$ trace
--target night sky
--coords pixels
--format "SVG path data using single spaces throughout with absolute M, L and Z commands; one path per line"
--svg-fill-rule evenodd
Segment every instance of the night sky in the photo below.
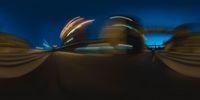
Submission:
M 48 41 L 51 45 L 54 44 L 60 44 L 59 34 L 66 23 L 68 21 L 72 18 L 77 16 L 81 16 L 90 19 L 96 19 L 96 21 L 92 24 L 90 37 L 95 38 L 100 31 L 103 24 L 108 16 L 122 14 L 124 15 L 135 16 L 139 19 L 141 23 L 145 28 L 158 27 L 166 28 L 170 29 L 174 28 L 179 25 L 190 22 L 200 22 L 200 12 L 199 14 L 200 6 L 200 0 L 92 0 L 94 1 L 88 0 L 28 0 L 0 0 L 0 31 L 5 32 L 16 35 L 25 39 L 31 43 L 33 47 L 36 46 L 41 46 L 44 39 Z M 148 35 L 146 41 L 147 44 L 158 44 L 164 39 L 169 38 L 169 36 L 160 36 L 163 38 L 156 38 L 155 35 Z

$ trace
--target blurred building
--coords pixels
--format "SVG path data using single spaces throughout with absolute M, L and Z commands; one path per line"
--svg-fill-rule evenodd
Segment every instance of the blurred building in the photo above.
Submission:
M 102 31 L 101 38 L 105 40 L 106 42 L 110 43 L 110 45 L 114 47 L 118 47 L 123 48 L 123 47 L 126 49 L 121 49 L 120 53 L 122 51 L 130 53 L 135 53 L 142 52 L 144 48 L 144 30 L 143 28 L 137 20 L 126 16 L 114 16 L 112 17 L 111 17 L 105 25 L 105 26 Z
M 174 29 L 174 34 L 175 34 L 173 38 L 165 43 L 165 45 L 166 43 L 165 50 L 170 51 L 180 52 L 193 53 L 200 53 L 200 24 L 195 24 L 191 23 L 189 24 L 185 24 L 181 25 Z M 197 29 L 199 30 L 196 30 Z
M 95 20 L 87 20 L 83 18 L 79 17 L 77 17 L 73 19 L 68 22 L 63 29 L 60 35 L 60 37 L 62 41 L 62 49 L 67 50 L 72 50 L 77 47 L 84 46 L 85 46 L 85 43 L 84 43 L 86 40 L 87 29 L 85 27 L 94 21 Z
M 110 17 L 103 28 L 101 33 L 97 40 L 87 40 L 87 30 L 88 29 L 84 28 L 95 20 L 85 20 L 84 18 L 78 17 L 75 18 L 68 22 L 68 23 L 63 29 L 61 33 L 60 37 L 62 41 L 62 50 L 70 50 L 92 52 L 100 52 L 123 53 L 138 53 L 143 51 L 144 47 L 144 30 L 143 28 L 137 20 L 126 16 L 112 16 L 114 17 Z
M 30 50 L 31 47 L 30 46 L 26 41 L 15 36 L 7 34 L 7 33 L 0 32 L 0 53 L 13 53 L 24 52 L 28 50 Z

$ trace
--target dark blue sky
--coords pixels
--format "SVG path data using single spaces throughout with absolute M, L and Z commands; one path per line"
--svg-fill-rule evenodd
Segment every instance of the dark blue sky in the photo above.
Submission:
M 97 31 L 92 30 L 92 37 L 95 37 L 97 33 L 99 33 L 100 28 L 102 24 L 108 16 L 120 14 L 132 16 L 137 16 L 144 27 L 147 28 L 156 27 L 173 28 L 184 23 L 193 22 L 200 22 L 200 12 L 199 14 L 200 6 L 200 0 L 92 0 L 33 0 L 0 0 L 0 31 L 11 33 L 26 39 L 28 41 L 34 46 L 39 46 L 45 38 L 50 44 L 60 44 L 59 34 L 66 22 L 72 18 L 78 16 L 89 18 L 96 19 L 95 23 L 91 27 Z M 151 38 L 151 36 L 148 37 Z M 155 38 L 154 40 L 156 42 Z

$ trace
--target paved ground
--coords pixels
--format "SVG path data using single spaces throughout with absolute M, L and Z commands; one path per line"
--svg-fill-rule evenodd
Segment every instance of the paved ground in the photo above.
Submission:
M 12 79 L 0 79 L 0 91 L 3 97 L 12 98 L 16 98 L 11 96 L 16 96 L 20 99 L 23 98 L 27 99 L 31 97 L 32 99 L 40 97 L 43 98 L 55 99 L 72 100 L 135 100 L 133 99 L 140 100 L 155 100 L 184 99 L 193 100 L 191 99 L 199 97 L 200 84 L 199 80 L 195 79 L 191 79 L 180 75 L 172 71 L 164 64 L 159 60 L 157 58 L 153 59 L 153 55 L 147 52 L 145 53 L 130 55 L 115 55 L 85 54 L 81 54 L 62 52 L 55 52 L 36 70 L 29 74 L 23 77 Z

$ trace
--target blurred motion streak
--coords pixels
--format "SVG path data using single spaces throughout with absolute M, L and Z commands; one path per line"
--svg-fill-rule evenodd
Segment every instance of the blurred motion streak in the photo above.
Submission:
M 190 24 L 185 24 L 181 25 L 174 29 L 174 37 L 165 43 L 165 51 L 159 52 L 158 51 L 158 55 L 163 62 L 171 68 L 171 69 L 180 73 L 187 76 L 196 78 L 200 78 L 200 24 L 198 23 L 188 23 Z
M 0 78 L 13 78 L 20 77 L 29 73 L 39 67 L 39 65 L 45 61 L 45 60 L 49 55 L 49 53 L 45 53 L 45 51 L 43 51 L 33 50 L 26 41 L 11 35 L 9 35 L 6 33 L 1 33 L 0 36 Z
M 80 43 L 86 40 L 86 36 L 84 35 L 86 35 L 85 26 L 86 26 L 92 23 L 95 20 L 86 20 L 83 18 L 79 17 L 75 17 L 75 18 L 68 22 L 66 26 L 63 29 L 60 34 L 60 37 L 62 41 L 62 48 L 60 48 L 66 50 L 66 49 L 70 50 L 68 49 L 73 49 L 73 46 L 76 46 L 78 44 L 82 44 Z

